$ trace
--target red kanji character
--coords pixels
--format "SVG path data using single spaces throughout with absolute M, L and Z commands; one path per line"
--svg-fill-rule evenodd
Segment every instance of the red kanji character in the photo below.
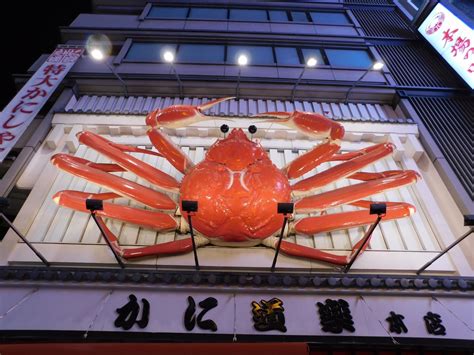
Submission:
M 44 90 L 38 87 L 34 87 L 34 88 L 27 89 L 27 94 L 26 94 L 21 98 L 23 99 L 25 98 L 34 99 L 39 96 L 41 97 L 45 97 L 47 96 L 47 92 Z
M 458 51 L 462 53 L 470 46 L 470 40 L 467 38 L 463 38 L 459 36 L 456 40 L 454 45 L 451 48 L 451 53 L 455 53 L 452 55 L 455 56 L 458 54 Z
M 447 29 L 447 30 L 443 32 L 444 37 L 441 39 L 445 41 L 443 48 L 446 46 L 447 42 L 449 42 L 453 41 L 453 35 L 459 30 L 457 29 L 456 29 L 452 31 L 449 30 L 451 29 Z
M 51 64 L 47 66 L 43 69 L 44 76 L 45 75 L 47 75 L 51 73 L 55 75 L 58 75 L 67 68 L 66 67 L 65 65 L 59 65 Z
M 25 122 L 23 121 L 18 124 L 16 124 L 10 125 L 10 122 L 15 119 L 16 116 L 13 114 L 11 114 L 7 121 L 1 126 L 5 129 L 11 129 L 20 126 Z
M 3 144 L 4 141 L 12 141 L 16 136 L 12 134 L 13 133 L 6 131 L 8 132 L 1 132 L 0 135 L 0 144 Z
M 38 83 L 33 85 L 34 86 L 39 86 L 45 84 L 49 87 L 51 87 L 54 85 L 49 81 L 52 80 L 57 80 L 57 78 L 51 78 L 51 75 L 47 75 L 43 78 L 39 80 L 42 80 Z
M 468 73 L 474 73 L 474 63 L 471 63 L 470 67 L 468 69 Z
M 34 106 L 39 104 L 35 102 L 25 102 L 22 100 L 13 108 L 12 113 L 17 113 L 15 112 L 19 111 L 22 113 L 30 114 L 34 111 L 30 111 L 26 110 L 25 106 Z
M 468 58 L 470 54 L 470 52 L 474 51 L 474 47 L 472 47 L 466 51 L 466 55 L 465 53 L 464 59 L 468 59 Z

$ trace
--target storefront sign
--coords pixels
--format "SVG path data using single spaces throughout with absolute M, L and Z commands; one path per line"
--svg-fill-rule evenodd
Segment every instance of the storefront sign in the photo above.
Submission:
M 235 293 L 223 291 L 162 290 L 136 289 L 77 289 L 65 287 L 56 289 L 49 287 L 37 289 L 3 287 L 0 291 L 0 330 L 57 330 L 171 333 L 233 334 L 236 338 L 240 335 L 330 336 L 351 336 L 401 338 L 472 339 L 472 317 L 465 311 L 472 307 L 472 300 L 468 298 L 417 296 L 404 296 L 321 294 L 313 294 L 255 292 Z
M 468 83 L 471 88 L 474 88 L 474 33 L 473 29 L 459 19 L 443 5 L 438 3 L 420 26 L 418 30 L 428 41 L 443 57 L 460 76 Z
M 0 162 L 2 162 L 17 141 L 44 105 L 77 60 L 82 54 L 84 50 L 82 47 L 58 47 L 35 73 L 4 109 L 0 116 Z

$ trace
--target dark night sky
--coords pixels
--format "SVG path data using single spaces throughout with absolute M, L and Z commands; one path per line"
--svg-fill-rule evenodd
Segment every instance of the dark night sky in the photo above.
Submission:
M 18 1 L 8 1 L 8 7 L 3 3 L 0 12 L 0 27 L 2 42 L 2 64 L 0 68 L 0 112 L 16 93 L 12 74 L 24 74 L 30 65 L 43 53 L 50 53 L 60 41 L 59 26 L 69 25 L 79 13 L 91 12 L 90 0 L 52 0 L 24 2 Z

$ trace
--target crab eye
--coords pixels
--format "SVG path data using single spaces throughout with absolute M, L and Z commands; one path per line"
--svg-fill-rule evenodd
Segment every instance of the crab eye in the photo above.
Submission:
M 257 132 L 257 127 L 255 125 L 251 125 L 248 127 L 248 131 L 252 134 L 253 134 Z
M 224 124 L 220 126 L 220 131 L 225 134 L 226 133 L 229 131 L 229 126 L 225 124 Z

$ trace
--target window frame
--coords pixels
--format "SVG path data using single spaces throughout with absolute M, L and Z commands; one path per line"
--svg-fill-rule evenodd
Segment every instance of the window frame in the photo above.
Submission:
M 160 41 L 159 44 L 167 44 L 175 46 L 176 50 L 176 56 L 178 59 L 180 46 L 186 44 L 201 45 L 215 45 L 224 46 L 224 58 L 223 62 L 215 62 L 211 63 L 201 62 L 175 62 L 175 64 L 184 65 L 237 65 L 237 63 L 228 62 L 229 54 L 229 46 L 269 47 L 270 47 L 273 59 L 273 64 L 252 64 L 251 59 L 248 66 L 265 67 L 300 68 L 304 66 L 305 62 L 303 53 L 303 49 L 316 49 L 320 50 L 324 63 L 318 63 L 316 68 L 326 68 L 338 70 L 367 70 L 362 68 L 347 67 L 335 66 L 331 65 L 328 57 L 326 53 L 326 49 L 353 50 L 365 51 L 373 62 L 380 59 L 380 55 L 373 50 L 370 46 L 363 47 L 355 46 L 320 46 L 302 45 L 292 46 L 291 44 L 271 43 L 264 44 L 235 42 L 196 42 L 190 41 L 175 43 L 168 41 Z M 159 42 L 147 40 L 137 40 L 128 38 L 124 43 L 117 57 L 114 61 L 114 64 L 127 63 L 152 63 L 167 64 L 162 60 L 158 61 L 126 59 L 126 58 L 133 45 L 137 43 L 144 43 L 155 44 Z M 284 47 L 295 48 L 298 56 L 298 60 L 300 64 L 294 65 L 284 64 L 280 64 L 277 59 L 275 47 Z

